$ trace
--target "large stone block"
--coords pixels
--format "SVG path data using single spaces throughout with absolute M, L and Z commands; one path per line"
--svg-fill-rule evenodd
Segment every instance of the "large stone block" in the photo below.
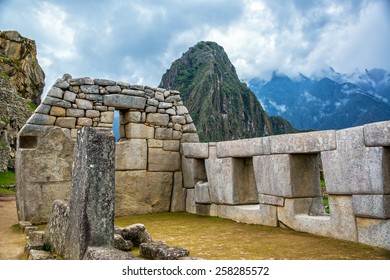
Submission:
M 133 139 L 149 139 L 154 138 L 154 128 L 143 124 L 133 123 L 129 123 L 125 125 L 125 130 L 126 138 Z
M 210 204 L 211 202 L 209 189 L 208 182 L 207 182 L 200 181 L 196 183 L 195 188 L 195 202 L 197 203 Z
M 229 141 L 217 142 L 217 157 L 221 158 L 228 157 L 251 157 L 257 155 L 261 155 L 265 154 L 263 147 L 263 138 L 253 138 L 249 139 L 246 139 Z
M 390 250 L 390 219 L 384 220 L 378 219 L 364 218 L 356 217 L 357 222 L 358 234 L 358 242 L 361 243 L 367 244 L 371 246 L 375 246 L 383 248 Z
M 327 186 L 327 192 L 331 194 L 390 194 L 390 152 L 389 148 L 379 147 L 366 147 L 364 142 L 363 131 L 363 127 L 356 127 L 343 130 L 337 131 L 336 135 L 337 141 L 337 150 L 325 152 L 321 153 L 324 174 Z
M 330 236 L 332 229 L 331 225 L 330 216 L 310 216 L 309 213 L 313 202 L 313 198 L 298 198 L 292 199 L 286 198 L 284 203 L 284 207 L 277 207 L 277 215 L 278 219 L 281 224 L 290 228 L 294 230 L 302 232 L 306 232 L 323 236 Z
M 174 175 L 174 181 L 172 193 L 170 211 L 173 212 L 180 212 L 185 211 L 186 190 L 183 187 L 183 181 L 182 172 L 175 172 Z
M 339 239 L 357 242 L 357 229 L 355 217 L 353 213 L 352 200 L 352 196 L 329 196 L 330 216 L 313 216 L 309 214 L 312 204 L 316 202 L 314 198 L 307 198 L 285 199 L 285 203 L 284 207 L 278 207 L 278 218 L 281 223 L 297 231 L 306 232 L 323 236 L 327 236 Z
M 29 124 L 44 125 L 52 125 L 55 123 L 56 119 L 56 117 L 43 114 L 35 113 L 28 119 L 27 123 Z
M 216 149 L 215 145 L 214 146 L 209 147 L 209 158 L 205 160 L 205 162 L 210 191 L 211 201 L 216 204 L 243 204 L 258 203 L 258 195 L 256 187 L 252 158 L 217 158 Z
M 146 122 L 152 124 L 159 126 L 167 126 L 169 122 L 169 116 L 168 114 L 152 113 L 148 113 L 146 117 Z
M 207 173 L 207 177 L 209 184 L 210 196 L 212 203 L 219 204 L 234 204 L 233 193 L 233 158 L 226 158 L 218 159 L 216 153 L 216 147 L 209 147 L 209 158 L 205 160 L 205 165 Z
M 379 122 L 365 125 L 363 131 L 364 129 L 364 141 L 366 146 L 390 146 L 390 121 L 386 121 L 384 122 Z
M 82 259 L 86 250 L 90 246 L 114 246 L 114 226 L 115 176 L 115 139 L 112 131 L 95 129 L 88 127 L 83 127 L 78 133 L 73 174 L 69 216 L 69 226 L 67 230 L 67 246 L 65 254 L 65 258 L 70 259 Z
M 161 128 L 159 127 L 155 129 L 155 137 L 156 139 L 165 140 L 172 140 L 173 138 L 173 129 L 171 128 Z
M 141 260 L 141 259 L 127 252 L 122 251 L 114 248 L 106 247 L 88 247 L 83 258 L 83 260 Z
M 365 217 L 384 219 L 390 219 L 390 195 L 353 195 L 352 197 L 353 207 L 354 216 Z
M 142 97 L 126 95 L 118 94 L 112 94 L 108 95 L 104 95 L 104 105 L 107 106 L 111 106 L 116 108 L 117 109 L 144 109 L 146 102 L 146 98 Z
M 76 118 L 72 117 L 58 117 L 55 124 L 57 126 L 65 128 L 69 128 L 70 129 L 75 128 L 76 122 Z
M 196 210 L 195 193 L 195 189 L 186 189 L 186 212 L 194 214 L 196 214 Z
M 17 160 L 20 164 L 23 164 L 23 168 L 17 169 L 17 176 L 20 175 L 27 182 L 41 183 L 54 182 L 70 181 L 72 172 L 73 156 L 75 141 L 68 136 L 61 128 L 52 127 L 39 138 L 36 149 L 20 151 L 21 158 Z M 25 185 L 21 182 L 21 188 Z M 51 209 L 51 200 L 49 203 Z
M 203 159 L 198 159 L 188 158 L 182 157 L 183 182 L 185 188 L 194 188 L 195 184 L 199 181 L 207 181 L 207 176 L 205 167 L 205 163 Z
M 259 194 L 271 195 L 281 197 L 315 197 L 321 195 L 319 172 L 319 162 L 318 155 L 306 154 L 301 154 L 299 155 L 273 155 L 255 156 L 253 159 L 254 171 L 254 175 L 256 179 L 256 183 Z
M 93 103 L 94 102 L 83 99 L 76 99 L 75 101 L 78 109 L 90 110 L 93 109 Z
M 262 204 L 271 205 L 280 206 L 284 206 L 284 198 L 282 197 L 267 195 L 263 194 L 259 194 L 259 203 Z
M 336 149 L 336 139 L 334 130 L 330 130 L 326 131 L 320 131 L 303 133 L 291 134 L 280 135 L 274 136 L 269 137 L 270 141 L 271 149 L 271 153 L 275 154 L 294 153 L 317 153 L 321 151 L 333 150 Z
M 208 158 L 209 156 L 209 152 L 208 143 L 183 143 L 181 144 L 182 148 L 182 153 L 185 157 L 190 158 Z
M 116 181 L 116 206 L 115 210 L 116 216 L 120 216 L 137 215 L 150 213 L 165 212 L 169 211 L 172 191 L 173 177 L 173 172 L 157 172 L 135 171 L 115 171 Z
M 116 143 L 116 170 L 146 170 L 147 166 L 147 140 L 143 139 L 133 139 L 129 140 L 123 141 Z
M 148 170 L 151 171 L 179 171 L 181 166 L 180 159 L 180 152 L 164 151 L 163 149 L 157 148 L 149 148 L 148 155 Z
M 69 225 L 69 207 L 67 203 L 63 201 L 59 200 L 55 200 L 49 218 L 45 231 L 44 243 L 50 245 L 51 252 L 63 257 L 65 256 L 65 251 L 67 244 L 66 232 Z
M 253 204 L 255 205 L 241 205 L 237 206 L 225 205 L 218 205 L 218 217 L 230 219 L 238 222 L 250 224 L 257 224 L 271 226 L 277 226 L 276 206 L 266 205 L 259 205 Z

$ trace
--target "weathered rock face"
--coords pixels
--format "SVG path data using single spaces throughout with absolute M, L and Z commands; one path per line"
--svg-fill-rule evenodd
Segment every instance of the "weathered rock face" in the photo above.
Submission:
M 16 31 L 2 31 L 0 34 L 0 58 L 1 56 L 0 70 L 3 77 L 8 77 L 19 95 L 24 98 L 31 100 L 34 104 L 40 104 L 40 97 L 45 84 L 44 81 L 45 76 L 43 71 L 39 65 L 37 59 L 37 54 L 35 42 L 27 38 L 23 37 Z
M 177 260 L 183 257 L 188 257 L 190 252 L 186 249 L 178 247 L 170 247 L 164 243 L 162 242 L 153 242 L 151 243 L 142 243 L 140 246 L 140 253 L 143 257 L 154 260 Z
M 0 172 L 14 168 L 14 162 L 16 147 L 17 134 L 35 109 L 35 105 L 39 103 L 44 85 L 44 74 L 38 63 L 36 49 L 34 41 L 23 37 L 18 33 L 14 31 L 0 31 L 0 128 Z

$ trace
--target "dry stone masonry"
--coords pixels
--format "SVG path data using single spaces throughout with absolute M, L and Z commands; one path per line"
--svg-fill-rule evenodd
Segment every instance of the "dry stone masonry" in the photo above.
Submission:
M 115 179 L 115 215 L 119 216 L 170 211 L 185 211 L 197 214 L 227 218 L 240 222 L 273 226 L 283 226 L 299 231 L 377 246 L 390 249 L 390 121 L 370 124 L 338 131 L 322 131 L 219 142 L 199 143 L 196 129 L 186 108 L 182 103 L 178 92 L 98 79 L 83 78 L 73 79 L 67 75 L 58 80 L 19 134 L 16 166 L 17 170 L 17 199 L 19 220 L 35 224 L 47 221 L 54 199 L 69 200 L 75 142 L 78 129 L 89 126 L 105 130 L 111 130 L 115 109 L 120 113 L 120 141 L 116 142 Z M 57 201 L 52 209 L 59 213 L 58 217 L 48 223 L 54 227 L 70 213 L 68 207 Z M 323 204 L 323 191 L 320 184 L 320 172 L 324 175 L 331 214 L 326 213 Z M 64 251 L 60 243 L 58 251 Z
M 186 107 L 182 103 L 179 92 L 101 79 L 79 78 L 74 79 L 69 75 L 64 75 L 63 79 L 58 79 L 45 98 L 19 133 L 17 157 L 17 180 L 18 190 L 17 199 L 19 220 L 26 220 L 36 223 L 46 222 L 54 199 L 69 200 L 72 175 L 72 165 L 74 161 L 74 148 L 78 129 L 85 127 L 95 127 L 101 129 L 112 129 L 115 109 L 120 112 L 120 141 L 116 143 L 115 177 L 116 181 L 116 207 L 115 212 L 117 216 L 170 211 L 185 211 L 182 183 L 181 163 L 179 150 L 181 142 L 199 142 L 196 129 Z
M 284 226 L 295 230 L 357 242 L 390 249 L 390 121 L 386 121 L 338 131 L 324 131 L 229 141 L 214 143 L 182 143 L 183 186 L 187 189 L 186 208 L 188 212 L 231 219 L 240 222 L 273 226 Z M 322 193 L 320 185 L 320 169 L 322 165 L 329 202 L 330 214 L 326 214 L 322 203 Z

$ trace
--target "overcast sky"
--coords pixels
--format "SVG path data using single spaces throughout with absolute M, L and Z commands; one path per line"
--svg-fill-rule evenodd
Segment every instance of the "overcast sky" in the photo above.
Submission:
M 376 67 L 390 70 L 390 0 L 297 0 L 293 1 L 273 0 L 114 0 L 107 1 L 75 0 L 62 1 L 58 0 L 0 0 L 0 30 L 16 30 L 24 36 L 36 41 L 39 62 L 46 74 L 46 89 L 65 73 L 70 73 L 74 77 L 106 78 L 138 84 L 157 86 L 166 70 L 170 67 L 171 63 L 198 42 L 203 40 L 214 41 L 223 46 L 236 69 L 240 78 L 246 80 L 256 77 L 267 78 L 275 70 L 291 75 L 299 72 L 308 75 L 327 67 L 332 66 L 337 72 L 346 73 L 358 69 L 362 70 Z

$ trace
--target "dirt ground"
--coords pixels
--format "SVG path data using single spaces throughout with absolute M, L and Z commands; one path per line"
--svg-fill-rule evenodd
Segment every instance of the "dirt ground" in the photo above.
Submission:
M 17 226 L 15 226 L 18 222 L 16 208 L 16 203 L 14 195 L 0 195 L 0 260 L 12 260 L 25 259 L 24 254 L 24 247 L 26 243 L 26 239 L 24 235 Z

